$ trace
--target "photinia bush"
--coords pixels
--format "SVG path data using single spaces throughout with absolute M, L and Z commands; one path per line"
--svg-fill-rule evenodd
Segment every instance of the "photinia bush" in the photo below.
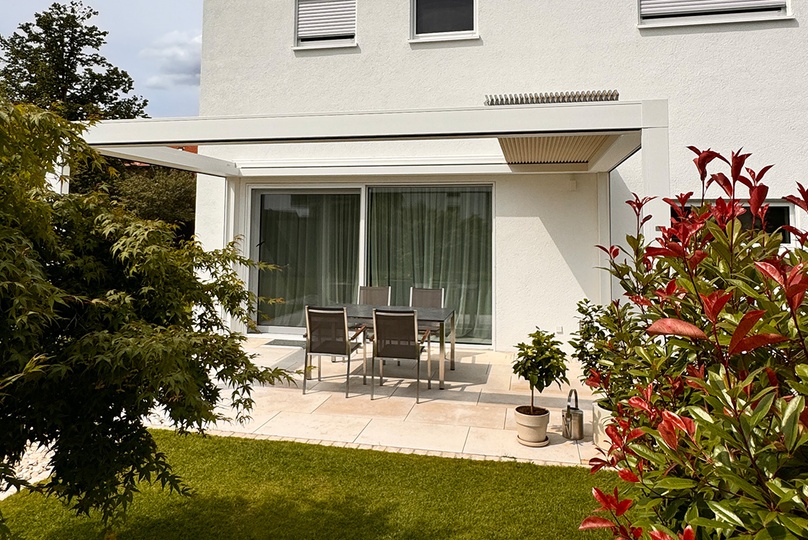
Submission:
M 649 198 L 628 201 L 636 217 L 636 234 L 627 238 L 627 247 L 599 246 L 610 258 L 610 273 L 621 283 L 626 298 L 604 307 L 597 321 L 605 331 L 590 347 L 599 353 L 587 380 L 614 417 L 607 430 L 611 448 L 590 462 L 593 472 L 605 468 L 616 468 L 621 482 L 612 495 L 595 492 L 601 514 L 585 519 L 581 529 L 608 528 L 619 538 L 663 540 L 720 538 L 779 539 L 808 538 L 808 410 L 805 403 L 808 390 L 808 307 L 804 301 L 808 285 L 808 232 L 788 225 L 794 245 L 784 245 L 782 231 L 767 232 L 768 188 L 762 181 L 771 165 L 756 171 L 745 166 L 750 155 L 734 151 L 728 159 L 715 151 L 692 148 L 702 186 L 700 198 L 688 193 L 666 200 L 671 209 L 671 222 L 649 243 L 640 232 L 648 218 L 642 210 Z M 798 183 L 799 195 L 785 198 L 808 213 L 808 190 Z M 738 216 L 748 213 L 752 227 L 743 227 Z M 713 201 L 707 198 L 708 190 L 720 193 Z

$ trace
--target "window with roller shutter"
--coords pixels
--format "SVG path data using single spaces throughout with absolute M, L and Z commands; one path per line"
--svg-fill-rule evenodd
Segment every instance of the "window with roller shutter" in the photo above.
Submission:
M 296 46 L 339 45 L 351 45 L 355 44 L 356 22 L 356 0 L 297 0 L 296 25 Z

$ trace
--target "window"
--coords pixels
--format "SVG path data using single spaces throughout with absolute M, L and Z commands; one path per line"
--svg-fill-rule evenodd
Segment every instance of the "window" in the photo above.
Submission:
M 260 303 L 255 316 L 261 330 L 294 333 L 292 329 L 305 327 L 305 305 L 332 305 L 356 302 L 360 281 L 360 268 L 364 268 L 364 285 L 391 286 L 391 305 L 409 305 L 409 287 L 444 288 L 446 305 L 455 309 L 458 342 L 490 345 L 492 338 L 493 256 L 493 191 L 491 185 L 367 186 L 367 197 L 363 198 L 359 188 L 329 189 L 255 189 L 252 194 L 251 259 L 278 266 L 278 270 L 257 270 L 250 277 L 251 289 L 263 298 L 284 298 L 282 303 Z
M 368 188 L 366 282 L 372 286 L 391 286 L 391 305 L 408 305 L 410 287 L 445 288 L 445 305 L 456 310 L 457 339 L 464 343 L 490 344 L 492 337 L 492 266 L 493 249 L 492 188 L 488 186 L 379 186 Z
M 475 33 L 475 0 L 413 0 L 413 35 L 417 37 L 435 34 L 452 34 L 457 37 L 466 37 Z
M 639 0 L 640 19 L 641 23 L 684 24 L 722 22 L 730 22 L 742 20 L 782 17 L 787 15 L 787 0 Z
M 765 229 L 767 233 L 772 234 L 782 227 L 791 224 L 791 216 L 792 206 L 787 204 L 769 203 L 765 203 L 770 205 L 766 215 L 766 225 Z M 745 230 L 751 229 L 753 218 L 747 207 L 747 211 L 739 216 L 738 219 Z M 791 243 L 791 234 L 784 229 L 779 231 L 783 238 L 782 243 L 787 244 Z M 761 226 L 760 220 L 755 218 L 754 227 L 759 230 Z M 677 214 L 675 210 L 671 209 L 671 218 L 675 218 Z M 687 205 L 685 208 L 689 211 L 693 208 Z
M 284 327 L 305 326 L 305 305 L 330 305 L 353 302 L 358 288 L 360 207 L 360 192 L 353 190 L 306 191 L 302 190 L 271 190 L 255 192 L 254 201 L 258 231 L 253 258 L 265 263 L 277 265 L 279 270 L 259 270 L 257 278 L 257 292 L 260 297 L 271 298 L 282 297 L 285 302 L 273 304 L 260 303 L 257 316 L 258 324 Z
M 343 46 L 355 44 L 356 21 L 356 0 L 297 0 L 297 23 L 296 34 L 297 46 Z

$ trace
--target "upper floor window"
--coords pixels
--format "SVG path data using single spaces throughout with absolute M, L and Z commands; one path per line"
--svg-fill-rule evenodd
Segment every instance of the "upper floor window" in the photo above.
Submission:
M 476 0 L 412 0 L 413 37 L 418 38 L 424 37 L 459 38 L 475 36 L 476 28 Z
M 356 20 L 356 0 L 297 0 L 296 46 L 342 46 L 355 44 Z
M 786 16 L 788 11 L 787 0 L 639 0 L 640 22 L 644 24 L 687 24 L 742 21 Z

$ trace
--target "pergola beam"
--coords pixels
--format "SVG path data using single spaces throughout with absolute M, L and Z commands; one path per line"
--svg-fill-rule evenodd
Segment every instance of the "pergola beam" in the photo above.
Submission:
M 105 156 L 169 167 L 187 171 L 223 177 L 232 176 L 241 176 L 241 172 L 238 166 L 233 162 L 168 147 L 144 147 L 130 146 L 108 147 L 101 146 L 95 148 L 99 153 Z

